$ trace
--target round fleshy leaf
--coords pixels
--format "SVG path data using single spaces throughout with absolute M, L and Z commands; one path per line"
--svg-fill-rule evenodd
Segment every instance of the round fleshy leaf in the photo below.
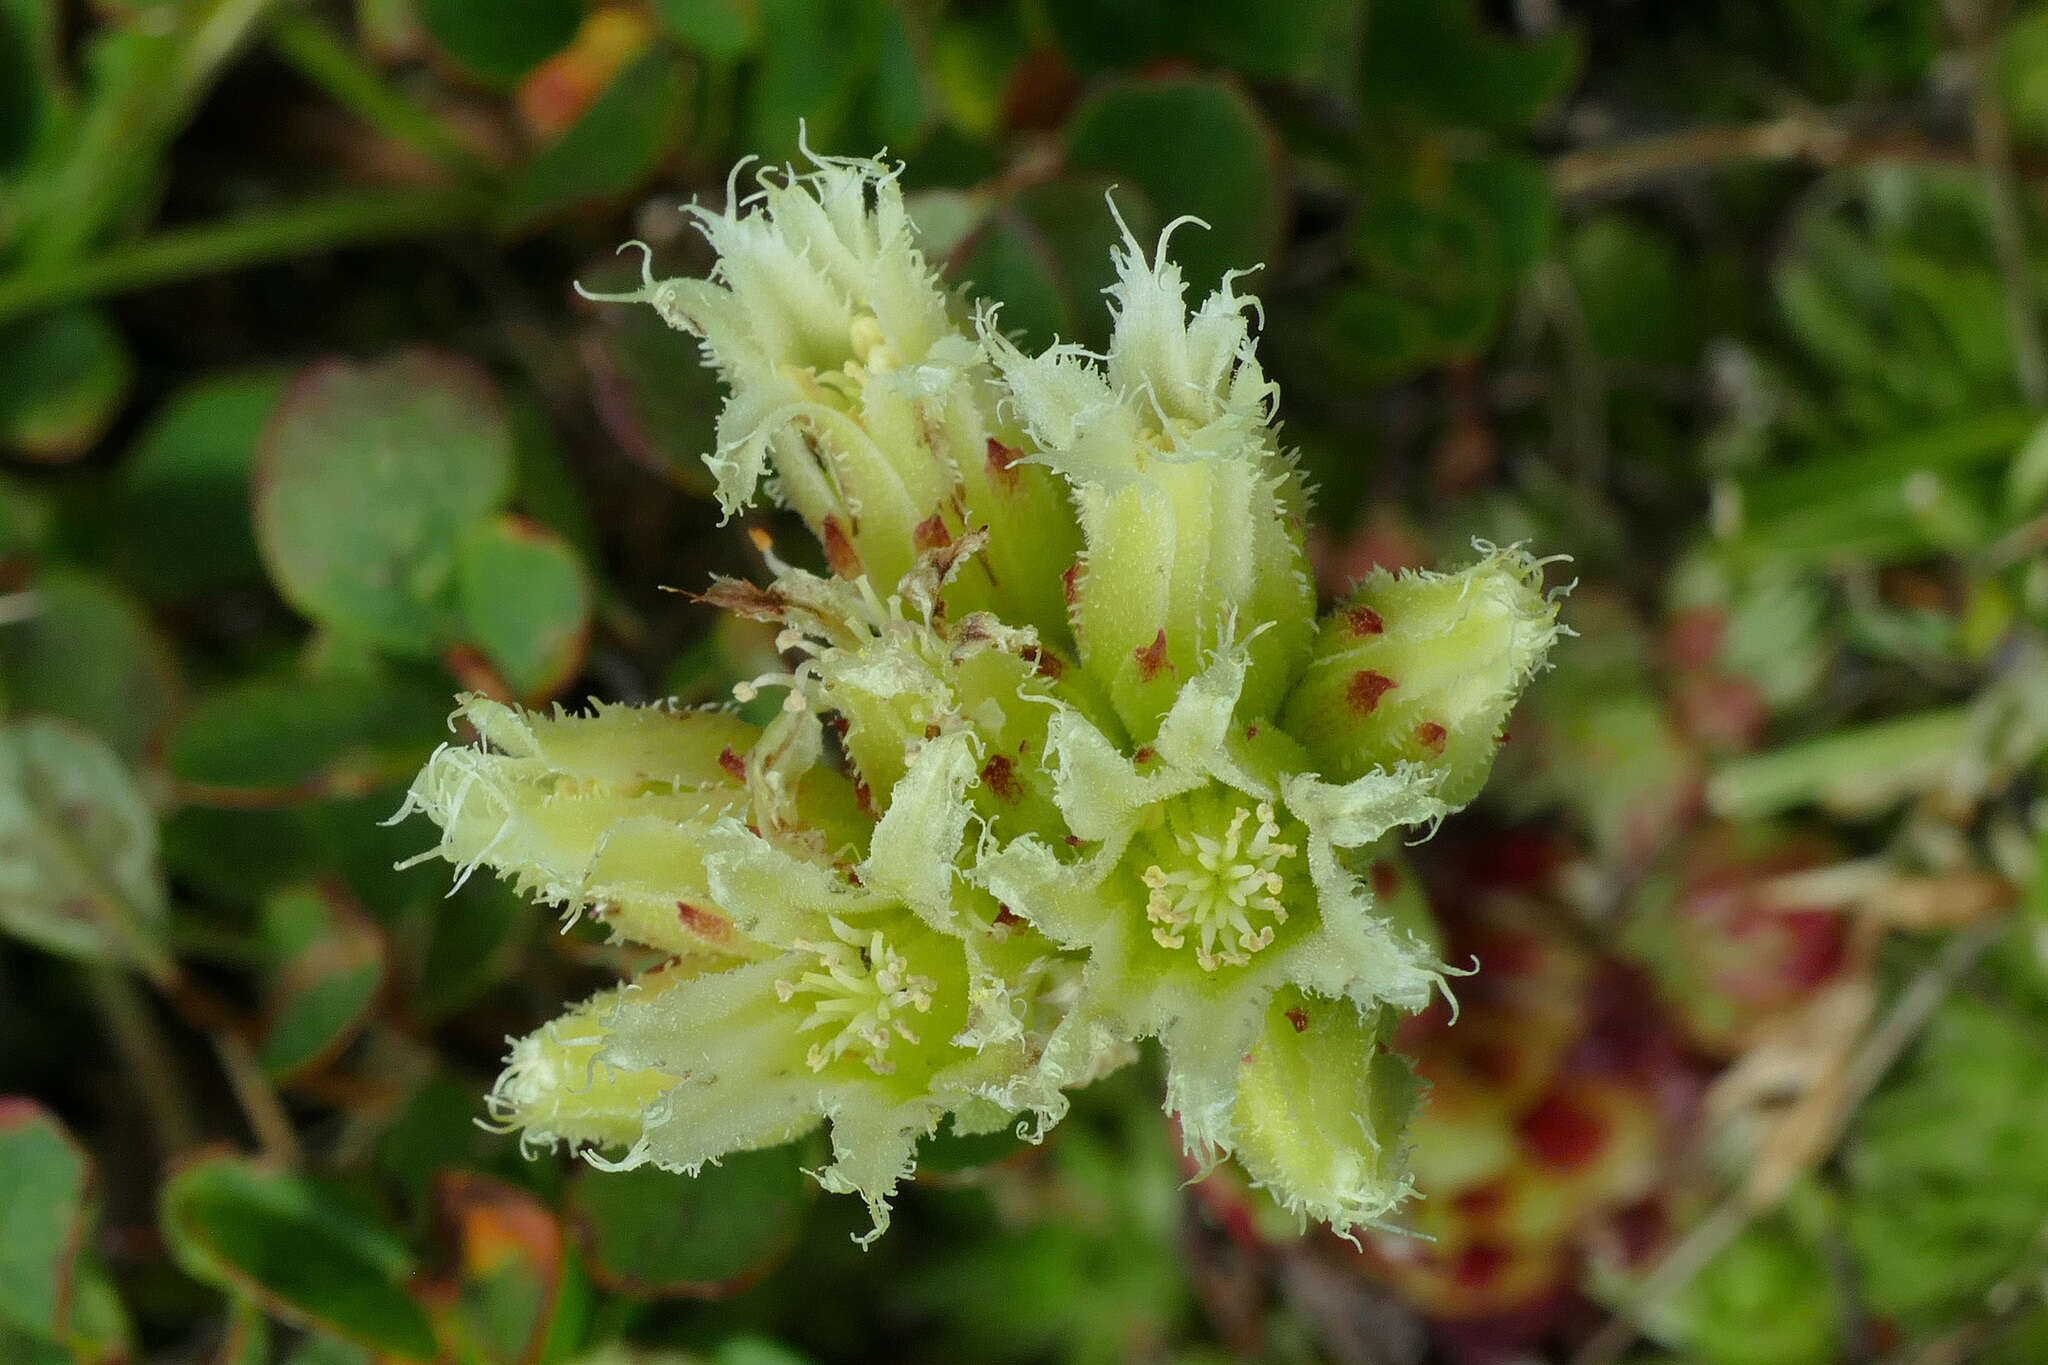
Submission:
M 63 461 L 84 453 L 99 437 L 116 414 L 132 377 L 133 366 L 121 333 L 97 310 L 71 307 L 0 325 L 0 448 L 45 461 Z
M 713 64 L 730 65 L 750 54 L 760 42 L 760 22 L 757 6 L 747 0 L 654 0 L 653 9 L 662 26 Z
M 1575 33 L 1561 27 L 1527 43 L 1484 30 L 1468 0 L 1374 0 L 1369 19 L 1362 84 L 1365 103 L 1374 112 L 1419 114 L 1434 123 L 1506 131 L 1524 126 L 1567 90 L 1577 69 L 1578 45 Z
M 467 530 L 504 506 L 513 481 L 513 433 L 497 388 L 483 372 L 464 358 L 411 350 L 368 365 L 324 361 L 303 373 L 280 402 L 258 458 L 254 490 L 255 527 L 262 557 L 279 592 L 308 617 L 395 651 L 431 655 L 455 637 L 456 548 Z
M 178 1265 L 195 1278 L 228 1291 L 251 1294 L 284 1319 L 327 1332 L 403 1361 L 430 1361 L 437 1356 L 436 1340 L 427 1316 L 404 1289 L 413 1269 L 412 1258 L 395 1232 L 332 1189 L 308 1177 L 280 1172 L 248 1159 L 222 1155 L 193 1162 L 173 1176 L 163 1188 L 159 1209 L 160 1227 Z
M 809 146 L 820 151 L 852 153 L 906 140 L 914 133 L 926 109 L 908 23 L 900 7 L 881 0 L 759 0 L 760 40 L 742 116 L 743 144 L 772 161 L 797 154 L 800 128 L 806 131 Z
M 552 1212 L 528 1191 L 487 1176 L 461 1171 L 445 1171 L 435 1181 L 438 1237 L 445 1249 L 448 1268 L 428 1291 L 441 1313 L 444 1337 L 461 1343 L 456 1357 L 473 1365 L 513 1365 L 556 1357 L 546 1349 L 559 1315 L 568 1304 L 568 1257 L 562 1228 Z
M 34 718 L 0 728 L 0 928 L 56 953 L 85 958 L 115 958 L 153 967 L 165 963 L 166 901 L 160 873 L 155 818 L 117 754 L 101 739 L 56 720 Z
M 249 487 L 259 441 L 288 379 L 281 371 L 263 370 L 214 377 L 180 391 L 161 409 L 132 448 L 121 471 L 117 496 L 123 517 L 120 550 L 137 583 L 153 596 L 180 597 L 261 581 L 262 571 L 250 522 Z
M 797 1240 L 811 1188 L 802 1171 L 806 1150 L 802 1144 L 732 1154 L 690 1178 L 647 1165 L 619 1173 L 580 1169 L 570 1189 L 568 1210 L 597 1281 L 617 1291 L 642 1296 L 722 1297 L 748 1287 Z
M 30 154 L 49 120 L 51 84 L 58 16 L 52 8 L 32 5 L 25 7 L 0 6 L 0 174 L 12 171 Z
M 1030 351 L 1040 351 L 1057 339 L 1073 337 L 1075 319 L 1058 277 L 1058 263 L 1046 241 L 1029 221 L 1007 209 L 996 212 L 970 239 L 953 275 L 969 284 L 977 296 L 1002 300 L 1000 329 Z
M 678 111 L 684 88 L 681 72 L 674 55 L 657 47 L 623 70 L 575 124 L 535 159 L 514 196 L 510 220 L 519 223 L 558 207 L 629 193 L 651 175 L 679 131 Z
M 479 646 L 515 694 L 534 705 L 565 688 L 581 667 L 589 636 L 591 597 L 588 575 L 574 551 L 555 533 L 523 517 L 507 516 L 476 527 L 462 544 L 458 572 L 460 605 L 468 637 Z
M 257 1051 L 260 1063 L 273 1077 L 286 1078 L 314 1069 L 347 1045 L 365 1021 L 384 980 L 384 944 L 359 909 L 332 887 L 294 886 L 275 893 L 264 903 L 261 924 L 266 953 L 264 1026 Z
M 72 1318 L 80 1249 L 86 1226 L 90 1164 L 84 1152 L 53 1116 L 32 1100 L 0 1097 L 0 1228 L 6 1231 L 0 1238 L 0 1341 L 9 1327 L 41 1337 L 63 1339 Z
M 583 0 L 418 0 L 419 18 L 436 42 L 470 73 L 496 81 L 513 81 L 570 43 L 583 19 Z
M 384 678 L 347 675 L 304 678 L 293 676 L 259 677 L 232 684 L 203 699 L 172 733 L 166 751 L 167 766 L 193 799 L 224 805 L 259 805 L 370 791 L 408 775 L 445 734 L 446 692 Z
M 0 668 L 12 707 L 71 720 L 105 738 L 130 763 L 141 759 L 177 701 L 179 686 L 174 657 L 142 611 L 118 588 L 95 576 L 66 571 L 50 573 L 37 582 L 35 614 L 0 631 Z
M 1138 185 L 1165 219 L 1191 214 L 1209 225 L 1207 231 L 1191 227 L 1174 238 L 1173 251 L 1197 297 L 1217 285 L 1225 271 L 1271 264 L 1279 243 L 1284 191 L 1277 141 L 1248 100 L 1231 84 L 1205 77 L 1176 78 L 1114 85 L 1095 95 L 1076 112 L 1067 128 L 1069 165 Z
M 449 1017 L 506 976 L 518 958 L 518 951 L 534 918 L 532 905 L 498 881 L 475 878 L 448 900 L 436 899 L 427 911 L 432 921 L 419 971 L 415 1008 L 430 1021 Z

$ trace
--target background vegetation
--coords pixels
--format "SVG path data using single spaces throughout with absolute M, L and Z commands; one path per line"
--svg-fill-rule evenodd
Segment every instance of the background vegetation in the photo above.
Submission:
M 353 0 L 0 0 L 0 1096 L 0 1257 L 0 1357 L 11 1362 L 511 1362 L 1645 1360 L 1729 1365 L 2048 1360 L 2048 348 L 2048 11 L 1987 0 L 1263 0 Z M 696 1181 L 534 1158 L 475 1122 L 504 1042 L 621 972 L 621 951 L 436 865 L 393 869 L 431 839 L 387 817 L 462 687 L 527 701 L 717 697 L 762 669 L 773 642 L 661 590 L 756 566 L 752 532 L 799 556 L 804 537 L 775 516 L 718 527 L 700 465 L 718 395 L 686 338 L 571 292 L 631 275 L 612 248 L 640 237 L 670 274 L 709 264 L 679 204 L 723 201 L 737 156 L 793 157 L 801 125 L 814 150 L 903 156 L 930 253 L 1032 338 L 1103 339 L 1110 187 L 1140 237 L 1187 213 L 1175 247 L 1199 287 L 1258 262 L 1267 362 L 1320 497 L 1319 564 L 1332 594 L 1371 565 L 1457 561 L 1475 536 L 1576 556 L 1571 640 L 1523 710 L 1489 797 L 1415 856 L 1450 942 L 1483 958 L 1456 1030 L 1424 1018 L 1404 1038 L 1437 1086 L 1417 1139 L 1426 1232 L 1351 1247 L 1276 1220 L 1228 1171 L 1188 1185 L 1145 1076 L 1101 1084 L 1045 1148 L 937 1141 L 887 1240 L 858 1252 L 858 1204 L 814 1196 L 805 1144 L 730 1161 Z

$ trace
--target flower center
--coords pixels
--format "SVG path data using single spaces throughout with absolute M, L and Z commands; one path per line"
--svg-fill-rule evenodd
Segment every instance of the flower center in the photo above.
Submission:
M 937 985 L 931 978 L 910 972 L 907 960 L 890 946 L 879 929 L 866 936 L 837 917 L 830 918 L 833 940 L 796 940 L 795 948 L 816 955 L 817 965 L 794 980 L 777 980 L 776 993 L 785 1004 L 800 994 L 811 997 L 811 1011 L 797 1032 L 824 1032 L 827 1036 L 810 1047 L 806 1061 L 817 1072 L 845 1056 L 860 1058 L 877 1074 L 894 1072 L 896 1064 L 886 1054 L 897 1036 L 916 1046 L 920 1040 L 909 1024 L 909 1014 L 929 1012 Z
M 1181 857 L 1171 870 L 1155 862 L 1140 875 L 1150 891 L 1146 913 L 1156 942 L 1169 949 L 1182 949 L 1193 935 L 1197 960 L 1203 971 L 1215 971 L 1220 964 L 1241 965 L 1274 940 L 1275 926 L 1285 923 L 1288 914 L 1280 898 L 1285 883 L 1279 866 L 1297 852 L 1295 845 L 1277 840 L 1280 831 L 1271 802 L 1260 802 L 1253 812 L 1236 806 L 1221 836 L 1177 829 L 1172 837 Z

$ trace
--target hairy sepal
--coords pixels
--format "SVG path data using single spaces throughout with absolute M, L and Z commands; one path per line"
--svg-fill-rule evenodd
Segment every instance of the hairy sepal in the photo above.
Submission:
M 1320 997 L 1290 986 L 1274 994 L 1258 1038 L 1244 1058 L 1232 1120 L 1231 1148 L 1253 1181 L 1291 1213 L 1326 1224 L 1344 1236 L 1378 1223 L 1405 1202 L 1414 1187 L 1405 1167 L 1403 1139 L 1416 1107 L 1420 1085 L 1406 1060 L 1387 1050 L 1396 1012 Z
M 670 953 L 754 954 L 759 948 L 736 931 L 702 875 L 707 837 L 719 823 L 740 816 L 771 827 L 802 820 L 806 839 L 828 843 L 861 837 L 850 787 L 835 774 L 808 766 L 794 774 L 782 768 L 795 744 L 725 713 L 654 707 L 601 706 L 588 715 L 527 712 L 469 695 L 456 714 L 478 733 L 477 745 L 443 745 L 417 775 L 401 814 L 421 810 L 440 827 L 441 839 L 428 856 L 440 856 L 459 868 L 458 882 L 483 866 L 504 877 L 521 893 L 576 913 L 591 912 L 627 940 Z
M 1478 563 L 1455 573 L 1374 571 L 1319 627 L 1312 658 L 1282 712 L 1282 722 L 1327 773 L 1344 778 L 1407 762 L 1438 774 L 1438 793 L 1452 810 L 1469 802 L 1485 783 L 1513 707 L 1560 633 L 1557 596 L 1543 591 L 1542 563 L 1515 549 L 1493 551 Z

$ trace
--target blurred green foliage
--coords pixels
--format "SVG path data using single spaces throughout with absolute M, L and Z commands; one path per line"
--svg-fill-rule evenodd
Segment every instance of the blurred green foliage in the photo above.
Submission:
M 0 1209 L 0 1360 L 788 1365 L 799 1360 L 1366 1361 L 1571 1357 L 1608 1309 L 1687 1361 L 1793 1365 L 1929 1347 L 2017 1365 L 2048 1354 L 2048 872 L 2048 370 L 2040 306 L 2048 269 L 2048 12 L 1986 0 L 1471 3 L 1459 0 L 0 0 L 0 1097 Z M 1661 1065 L 1669 1133 L 1651 1195 L 1546 1247 L 1536 1272 L 1477 1242 L 1463 1299 L 1403 1297 L 1367 1256 L 1277 1222 L 1223 1172 L 1191 1186 L 1142 1084 L 1098 1085 L 1052 1144 L 937 1138 L 887 1243 L 854 1249 L 857 1214 L 814 1197 L 802 1142 L 687 1177 L 528 1157 L 476 1121 L 504 1041 L 637 965 L 583 926 L 564 934 L 504 890 L 405 865 L 427 836 L 384 824 L 463 688 L 527 703 L 717 698 L 770 665 L 775 643 L 670 592 L 755 563 L 749 531 L 805 553 L 778 517 L 720 527 L 701 465 L 719 396 L 688 338 L 574 295 L 632 279 L 631 237 L 675 273 L 708 264 L 680 204 L 723 204 L 739 158 L 876 151 L 903 157 L 928 255 L 1031 342 L 1102 343 L 1108 244 L 1169 230 L 1196 290 L 1255 266 L 1266 362 L 1319 501 L 1323 584 L 1460 555 L 1474 536 L 1573 555 L 1572 641 L 1523 711 L 1477 832 L 1413 857 L 1447 921 L 1491 867 L 1594 959 L 1726 931 L 1632 932 L 1764 875 L 1699 862 L 1713 825 L 1774 821 L 1827 849 L 1796 892 L 1855 925 L 1822 970 L 1757 948 L 1647 962 L 1672 1014 L 1746 1020 L 1867 989 L 1865 1013 L 1686 1043 Z M 1809 1142 L 1796 1174 L 1677 1285 L 1644 1273 L 1791 1134 Z M 1800 1088 L 1856 1076 L 1847 1111 L 1720 1107 L 1755 1046 L 1804 1039 Z

